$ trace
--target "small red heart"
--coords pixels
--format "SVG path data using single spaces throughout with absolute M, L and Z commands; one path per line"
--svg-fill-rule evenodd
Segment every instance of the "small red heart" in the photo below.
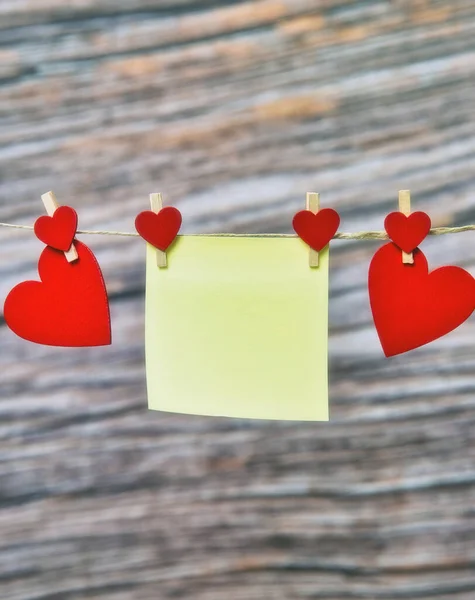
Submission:
M 135 223 L 136 229 L 140 236 L 156 248 L 165 252 L 175 239 L 182 225 L 182 216 L 179 210 L 173 207 L 167 207 L 162 209 L 158 214 L 151 211 L 144 211 L 137 216 Z
M 420 211 L 411 214 L 408 216 L 400 212 L 394 212 L 388 215 L 385 220 L 385 229 L 390 239 L 402 250 L 407 253 L 413 252 L 424 240 L 429 234 L 431 227 L 431 218 L 425 213 Z
M 41 254 L 38 265 L 38 270 L 41 281 L 26 281 L 14 287 L 5 300 L 4 317 L 7 324 L 17 335 L 29 341 L 44 345 L 70 347 L 102 346 L 111 344 L 111 330 L 108 297 L 101 271 L 94 255 L 89 248 L 76 240 L 75 246 L 80 259 L 69 264 L 62 252 L 48 247 Z
M 37 219 L 34 226 L 34 231 L 37 238 L 48 246 L 66 252 L 70 249 L 77 230 L 78 218 L 76 211 L 72 208 L 67 206 L 61 206 L 54 212 L 53 216 L 43 216 Z
M 427 344 L 447 334 L 462 324 L 475 311 L 475 280 L 470 273 L 459 267 L 446 266 L 429 273 L 427 259 L 419 249 L 414 250 L 414 265 L 403 265 L 400 248 L 391 243 L 382 247 L 374 256 L 369 271 L 369 290 L 371 307 L 375 324 L 384 352 L 387 357 L 404 353 Z
M 326 208 L 321 210 L 316 214 L 308 210 L 301 211 L 294 216 L 293 223 L 294 229 L 299 237 L 309 246 L 314 250 L 319 252 L 328 245 L 338 230 L 340 223 L 340 216 L 334 209 Z

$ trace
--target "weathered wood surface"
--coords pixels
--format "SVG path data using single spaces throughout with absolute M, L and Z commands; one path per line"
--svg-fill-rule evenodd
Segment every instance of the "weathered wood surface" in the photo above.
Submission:
M 88 238 L 103 267 L 112 299 L 114 345 L 108 349 L 62 350 L 28 345 L 0 326 L 0 597 L 9 600 L 148 600 L 166 598 L 273 600 L 417 599 L 467 600 L 475 598 L 475 325 L 473 319 L 456 333 L 426 348 L 390 361 L 384 360 L 371 323 L 366 290 L 366 269 L 377 243 L 335 243 L 332 261 L 331 336 L 332 424 L 261 423 L 147 413 L 143 357 L 144 246 L 138 239 Z M 148 206 L 148 192 L 159 190 L 184 213 L 186 231 L 284 232 L 308 190 L 320 191 L 323 204 L 341 211 L 344 230 L 381 228 L 384 214 L 397 206 L 397 189 L 412 188 L 414 207 L 429 210 L 438 226 L 475 222 L 475 4 L 469 0 L 382 0 L 373 2 L 336 0 L 199 1 L 195 0 L 0 0 L 0 221 L 30 223 L 43 211 L 39 195 L 53 187 L 59 199 L 78 208 L 82 228 L 132 230 L 134 214 Z M 21 279 L 34 276 L 40 245 L 29 232 L 0 230 L 0 298 Z M 475 271 L 473 234 L 432 239 L 424 246 L 434 266 L 449 261 Z

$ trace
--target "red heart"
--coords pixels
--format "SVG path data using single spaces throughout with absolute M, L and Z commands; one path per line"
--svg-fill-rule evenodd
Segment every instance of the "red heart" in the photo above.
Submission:
M 327 246 L 338 230 L 340 223 L 340 215 L 333 209 L 327 208 L 321 210 L 316 214 L 308 210 L 301 211 L 294 216 L 293 223 L 294 229 L 299 237 L 309 246 L 318 252 Z
M 100 268 L 94 255 L 89 248 L 80 242 L 74 242 L 80 259 L 69 264 L 62 252 L 47 247 L 41 254 L 38 265 L 38 270 L 41 281 L 28 281 L 18 284 L 7 296 L 4 308 L 4 318 L 9 327 L 19 336 L 27 340 L 44 345 L 76 347 L 109 345 L 111 341 L 111 332 L 109 308 L 107 293 Z
M 61 206 L 54 212 L 53 216 L 43 216 L 37 219 L 34 226 L 34 231 L 37 238 L 48 246 L 66 252 L 70 249 L 77 230 L 78 218 L 76 211 L 72 208 L 67 206 Z
M 413 213 L 408 216 L 400 212 L 393 212 L 386 217 L 385 222 L 385 229 L 390 239 L 402 250 L 407 253 L 410 253 L 420 245 L 429 234 L 431 227 L 431 219 L 425 212 L 417 212 Z
M 158 213 L 150 211 L 144 211 L 137 216 L 135 223 L 136 229 L 142 238 L 159 250 L 165 252 L 175 239 L 181 227 L 182 221 L 182 216 L 179 210 L 173 207 L 166 207 Z
M 369 290 L 371 306 L 374 320 L 385 355 L 389 357 L 420 347 L 445 335 L 461 325 L 475 311 L 475 280 L 470 273 L 461 268 L 453 266 L 446 266 L 429 273 L 427 259 L 419 249 L 414 250 L 414 265 L 403 265 L 401 250 L 395 245 L 391 243 L 382 247 L 373 258 L 369 272 Z

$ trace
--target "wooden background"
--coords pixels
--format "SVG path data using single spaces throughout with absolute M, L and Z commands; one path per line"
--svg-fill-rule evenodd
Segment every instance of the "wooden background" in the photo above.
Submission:
M 371 322 L 366 289 L 367 264 L 379 243 L 335 242 L 331 283 L 331 424 L 267 423 L 147 413 L 144 374 L 144 244 L 134 239 L 87 237 L 103 268 L 112 302 L 114 345 L 105 349 L 64 350 L 27 344 L 0 326 L 0 598 L 7 600 L 149 600 L 176 598 L 199 600 L 394 600 L 409 599 L 468 600 L 475 597 L 475 320 L 433 345 L 393 360 L 384 359 Z M 53 187 L 61 201 L 77 208 L 82 228 L 133 230 L 134 214 L 148 206 L 148 192 L 159 191 L 183 211 L 187 232 L 289 232 L 292 214 L 304 205 L 305 191 L 320 191 L 323 203 L 341 211 L 344 231 L 381 228 L 385 214 L 397 206 L 397 189 L 412 188 L 414 207 L 429 211 L 436 225 L 475 223 L 475 3 L 471 0 L 207 0 L 0 0 L 0 221 L 31 224 L 43 210 L 39 195 Z M 29 232 L 0 229 L 0 299 L 19 281 L 34 277 L 41 245 Z M 429 240 L 424 247 L 433 265 L 456 263 L 475 273 L 475 235 L 466 234 Z

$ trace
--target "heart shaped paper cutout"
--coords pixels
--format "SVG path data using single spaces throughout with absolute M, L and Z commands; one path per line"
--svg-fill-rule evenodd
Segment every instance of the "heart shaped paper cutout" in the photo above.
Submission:
M 158 214 L 151 211 L 144 211 L 137 216 L 135 223 L 136 229 L 140 236 L 156 248 L 165 252 L 173 242 L 178 234 L 182 224 L 182 216 L 179 210 L 174 207 L 167 207 L 162 209 Z
M 338 230 L 340 223 L 340 216 L 334 209 L 326 208 L 321 210 L 316 214 L 308 210 L 301 211 L 294 216 L 293 223 L 294 229 L 298 236 L 309 246 L 314 250 L 319 252 L 325 248 L 330 242 Z
M 375 324 L 385 355 L 389 357 L 404 353 L 427 344 L 451 332 L 468 319 L 475 309 L 475 280 L 470 273 L 459 267 L 446 266 L 429 273 L 427 259 L 419 249 L 414 250 L 414 265 L 403 265 L 400 248 L 391 243 L 382 247 L 373 258 L 369 272 L 369 290 L 371 307 Z
M 430 232 L 431 226 L 431 218 L 425 213 L 420 211 L 411 214 L 408 216 L 400 212 L 394 212 L 388 215 L 385 220 L 385 229 L 390 239 L 402 250 L 407 253 L 411 253 L 423 242 Z
M 48 246 L 66 252 L 70 249 L 77 230 L 78 218 L 76 211 L 72 208 L 67 206 L 61 206 L 54 212 L 53 216 L 43 216 L 37 219 L 34 226 L 34 232 L 38 239 Z
M 17 335 L 29 341 L 44 345 L 72 347 L 101 346 L 111 344 L 111 329 L 108 298 L 101 271 L 94 255 L 89 248 L 76 240 L 75 246 L 79 256 L 77 261 L 69 263 L 62 252 L 48 247 L 41 254 L 38 265 L 39 275 L 42 281 L 28 281 L 18 284 L 7 296 L 4 308 L 4 317 L 7 324 Z

